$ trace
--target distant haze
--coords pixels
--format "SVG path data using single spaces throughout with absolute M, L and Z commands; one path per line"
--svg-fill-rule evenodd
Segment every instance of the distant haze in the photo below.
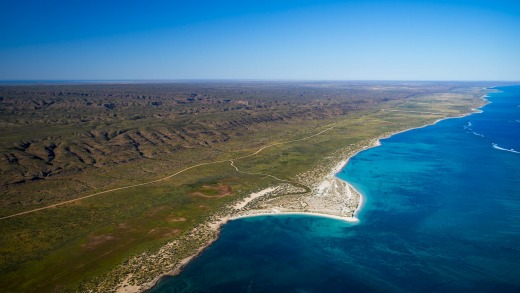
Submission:
M 89 1 L 69 0 L 45 1 L 0 1 L 0 80 L 119 80 L 206 79 L 363 80 L 499 80 L 520 81 L 520 1 L 482 0 L 428 1 L 327 1 L 300 0 L 228 1 Z

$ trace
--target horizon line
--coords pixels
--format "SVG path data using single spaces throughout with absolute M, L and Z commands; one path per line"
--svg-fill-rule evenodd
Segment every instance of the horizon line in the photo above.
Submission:
M 210 83 L 235 82 L 458 82 L 462 83 L 481 82 L 520 83 L 520 80 L 464 80 L 418 79 L 344 79 L 253 79 L 211 78 L 187 78 L 185 79 L 26 79 L 0 80 L 0 86 L 19 85 L 62 85 L 85 84 L 144 84 L 148 83 L 152 84 L 169 83 L 197 83 L 206 82 Z

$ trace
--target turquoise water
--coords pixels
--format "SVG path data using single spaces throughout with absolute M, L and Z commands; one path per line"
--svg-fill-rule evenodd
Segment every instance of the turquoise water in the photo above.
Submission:
M 491 94 L 489 99 L 492 103 L 485 106 L 482 113 L 461 118 L 444 120 L 435 125 L 402 133 L 382 141 L 382 146 L 363 151 L 354 157 L 337 176 L 350 182 L 365 195 L 366 202 L 359 214 L 360 224 L 354 224 L 326 218 L 307 216 L 270 216 L 240 219 L 225 225 L 218 240 L 188 266 L 179 276 L 163 278 L 150 292 L 423 292 L 520 292 L 520 152 L 520 87 L 499 88 L 504 92 Z

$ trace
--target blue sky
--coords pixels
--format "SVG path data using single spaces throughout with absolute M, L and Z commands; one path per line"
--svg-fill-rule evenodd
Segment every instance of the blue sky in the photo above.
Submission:
M 63 1 L 5 0 L 0 2 L 0 80 L 58 80 L 235 79 L 358 80 L 509 80 L 520 81 L 520 1 L 455 0 L 451 1 L 386 1 L 382 0 L 344 1 L 281 0 L 243 1 L 165 1 L 67 0 Z

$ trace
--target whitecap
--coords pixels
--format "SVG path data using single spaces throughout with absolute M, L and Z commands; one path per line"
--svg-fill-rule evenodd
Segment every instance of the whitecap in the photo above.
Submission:
M 514 153 L 520 154 L 520 152 L 513 149 L 511 149 L 503 148 L 499 146 L 495 143 L 492 143 L 493 148 L 499 150 L 506 151 Z
M 484 135 L 473 131 L 472 133 L 477 136 L 484 137 L 486 137 Z

